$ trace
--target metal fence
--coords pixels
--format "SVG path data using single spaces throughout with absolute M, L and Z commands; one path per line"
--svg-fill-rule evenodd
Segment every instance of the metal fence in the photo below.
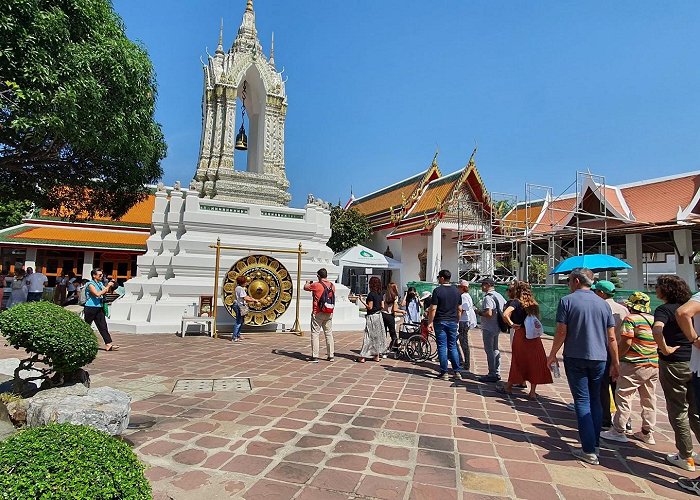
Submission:
M 544 327 L 545 333 L 553 335 L 556 327 L 556 313 L 559 302 L 562 297 L 570 293 L 569 287 L 561 285 L 532 285 L 533 294 L 540 305 L 541 317 L 541 321 Z M 417 281 L 410 282 L 406 285 L 415 287 L 419 294 L 425 291 L 431 292 L 437 286 L 435 283 Z M 474 304 L 478 306 L 484 295 L 482 291 L 479 283 L 471 283 L 469 292 L 472 297 Z M 617 289 L 613 299 L 619 302 L 623 302 L 636 290 L 629 290 Z M 651 297 L 651 308 L 652 312 L 657 307 L 662 304 L 653 291 L 644 291 Z M 507 299 L 506 291 L 508 285 L 496 285 L 496 291 L 500 293 Z

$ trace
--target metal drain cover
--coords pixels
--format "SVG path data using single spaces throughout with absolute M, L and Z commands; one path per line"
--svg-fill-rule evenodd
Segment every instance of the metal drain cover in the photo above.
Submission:
M 249 378 L 232 378 L 228 379 L 217 379 L 213 381 L 213 391 L 215 392 L 228 391 L 247 392 L 252 390 L 252 385 Z
M 172 392 L 223 392 L 227 391 L 244 392 L 248 392 L 252 390 L 252 385 L 249 378 L 230 378 L 226 379 L 188 379 L 178 380 L 173 388 Z

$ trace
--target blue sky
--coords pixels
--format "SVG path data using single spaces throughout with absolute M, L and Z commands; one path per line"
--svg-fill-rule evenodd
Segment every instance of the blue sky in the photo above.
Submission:
M 489 191 L 512 193 L 524 200 L 526 183 L 552 186 L 557 195 L 575 182 L 577 169 L 604 175 L 607 183 L 623 183 L 700 169 L 700 65 L 696 56 L 700 41 L 700 4 L 693 1 L 656 2 L 646 1 L 586 2 L 540 1 L 286 0 L 255 0 L 257 30 L 266 55 L 274 30 L 276 68 L 284 67 L 289 105 L 286 127 L 286 166 L 293 206 L 302 206 L 309 192 L 333 202 L 347 200 L 351 186 L 358 197 L 424 170 L 439 147 L 439 165 L 444 174 L 463 168 L 477 143 L 477 165 Z M 224 18 L 224 46 L 230 47 L 245 10 L 245 0 L 186 1 L 182 0 L 114 0 L 114 7 L 126 24 L 128 37 L 143 42 L 155 65 L 159 90 L 157 119 L 163 125 L 169 153 L 163 163 L 165 183 L 188 182 L 195 172 L 201 128 L 202 56 L 216 48 L 220 18 Z

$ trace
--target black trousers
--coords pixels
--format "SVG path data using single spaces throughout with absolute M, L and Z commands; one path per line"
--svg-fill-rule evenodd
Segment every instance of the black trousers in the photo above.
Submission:
M 106 345 L 112 343 L 112 339 L 109 333 L 103 307 L 84 306 L 84 318 L 87 324 L 91 325 L 94 321 Z
M 611 390 L 614 397 L 616 389 L 616 384 L 610 377 L 611 359 L 609 355 L 608 356 L 604 374 L 602 379 L 600 397 L 601 405 L 603 410 L 602 421 L 602 427 L 612 427 L 612 418 L 610 410 L 610 406 L 611 400 L 610 396 Z
M 398 343 L 398 339 L 396 331 L 396 327 L 395 316 L 386 312 L 382 311 L 382 316 L 385 328 L 388 332 L 391 338 L 391 342 L 389 348 L 395 347 Z

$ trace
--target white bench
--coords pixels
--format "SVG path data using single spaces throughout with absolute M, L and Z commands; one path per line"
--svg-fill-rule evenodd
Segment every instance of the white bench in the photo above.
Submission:
M 193 324 L 200 326 L 200 332 L 202 326 L 206 328 L 208 334 L 211 338 L 213 335 L 213 327 L 215 319 L 214 317 L 198 316 L 183 316 L 181 324 L 181 337 L 186 336 L 187 326 Z

